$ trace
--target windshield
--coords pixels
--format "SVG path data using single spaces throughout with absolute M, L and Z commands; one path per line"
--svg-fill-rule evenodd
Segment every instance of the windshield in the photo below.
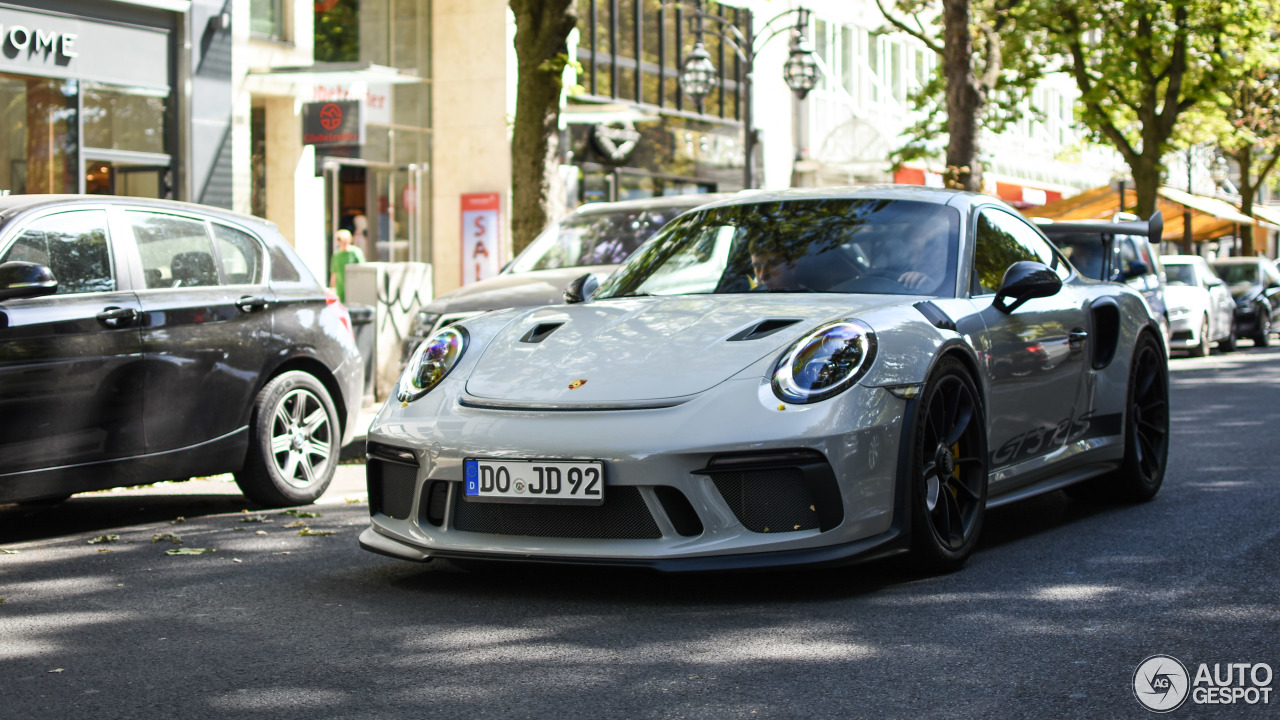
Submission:
M 654 209 L 571 214 L 553 224 L 532 241 L 529 247 L 514 260 L 508 272 L 513 273 L 581 266 L 619 264 L 663 226 L 684 211 L 686 206 Z
M 1164 268 L 1166 279 L 1166 284 L 1175 286 L 1179 285 L 1192 286 L 1196 285 L 1196 281 L 1193 267 L 1189 264 L 1165 263 Z
M 760 292 L 818 292 L 954 296 L 957 240 L 960 215 L 955 208 L 925 202 L 876 199 L 823 199 L 735 205 L 689 214 L 670 225 L 603 283 L 598 298 L 630 296 Z
M 1251 285 L 1260 284 L 1260 267 L 1254 263 L 1213 264 L 1216 274 L 1229 285 L 1241 285 L 1246 284 Z

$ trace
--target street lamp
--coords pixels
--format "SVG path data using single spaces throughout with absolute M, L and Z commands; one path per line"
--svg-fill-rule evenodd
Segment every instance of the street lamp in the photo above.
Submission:
M 727 20 L 704 10 L 702 0 L 696 0 L 694 7 L 689 13 L 695 44 L 682 63 L 679 80 L 682 91 L 696 101 L 702 101 L 717 84 L 717 71 L 703 43 L 704 34 L 715 36 L 730 47 L 742 62 L 745 69 L 744 111 L 745 155 L 744 188 L 754 188 L 754 151 L 756 140 L 752 117 L 752 79 L 755 59 L 760 48 L 776 36 L 789 30 L 793 32 L 789 55 L 783 69 L 784 80 L 800 101 L 818 83 L 819 69 L 815 53 L 805 34 L 809 24 L 810 10 L 797 8 L 782 12 L 768 21 L 759 33 L 752 34 L 749 25 L 746 35 Z M 782 25 L 770 30 L 778 20 L 792 15 L 796 17 L 794 25 Z M 719 30 L 704 27 L 707 19 L 718 24 Z M 683 7 L 679 1 L 662 6 Z

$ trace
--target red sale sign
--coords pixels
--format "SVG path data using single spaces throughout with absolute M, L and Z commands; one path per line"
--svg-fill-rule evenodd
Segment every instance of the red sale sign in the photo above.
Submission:
M 500 197 L 498 193 L 473 193 L 461 195 L 462 243 L 462 284 L 466 285 L 496 276 L 500 268 Z

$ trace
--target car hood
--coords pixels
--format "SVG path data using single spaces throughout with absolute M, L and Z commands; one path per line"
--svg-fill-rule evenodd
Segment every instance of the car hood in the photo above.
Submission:
M 1262 289 L 1259 284 L 1245 282 L 1247 283 L 1239 283 L 1228 286 L 1233 299 L 1238 300 L 1255 297 L 1261 294 Z
M 1164 294 L 1166 306 L 1170 308 L 1186 308 L 1197 309 L 1205 307 L 1208 299 L 1208 293 L 1206 289 L 1193 286 L 1177 285 L 1165 286 Z
M 520 404 L 607 405 L 653 401 L 697 394 L 721 383 L 767 355 L 774 354 L 824 320 L 851 316 L 904 301 L 901 296 L 817 295 L 777 295 L 756 297 L 739 295 L 630 298 L 531 311 L 506 325 L 488 344 L 467 380 L 466 389 L 471 396 Z M 730 339 L 770 319 L 798 321 L 775 332 L 740 341 Z M 537 331 L 548 333 L 537 340 Z
M 563 292 L 571 281 L 586 273 L 611 274 L 617 265 L 598 265 L 573 267 L 508 274 L 504 274 L 460 288 L 438 298 L 427 305 L 424 310 L 434 313 L 481 312 L 511 308 L 563 304 Z

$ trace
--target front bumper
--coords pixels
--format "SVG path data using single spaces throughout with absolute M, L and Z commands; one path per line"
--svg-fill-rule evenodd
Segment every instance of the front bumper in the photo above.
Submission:
M 1196 314 L 1189 313 L 1178 317 L 1171 316 L 1169 321 L 1170 333 L 1170 339 L 1169 344 L 1170 348 L 1193 348 L 1201 344 L 1200 334 L 1202 327 L 1201 321 L 1204 316 Z
M 894 525 L 896 501 L 901 498 L 899 447 L 910 405 L 882 389 L 857 387 L 830 401 L 781 409 L 766 380 L 734 379 L 672 407 L 641 410 L 573 411 L 497 410 L 466 405 L 459 381 L 448 381 L 415 404 L 385 407 L 368 431 L 371 526 L 361 537 L 362 548 L 418 562 L 437 557 L 485 558 L 541 562 L 643 566 L 664 570 L 699 570 L 848 562 L 901 549 L 903 536 Z M 467 502 L 462 492 L 463 462 L 468 457 L 597 459 L 605 462 L 605 504 L 596 509 L 552 505 L 515 505 Z M 825 472 L 830 482 L 814 480 Z

